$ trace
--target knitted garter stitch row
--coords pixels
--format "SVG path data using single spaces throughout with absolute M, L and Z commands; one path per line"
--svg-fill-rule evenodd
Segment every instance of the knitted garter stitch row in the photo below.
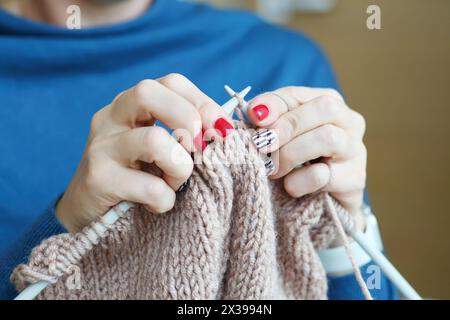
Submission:
M 296 199 L 287 196 L 281 185 L 266 178 L 264 163 L 252 142 L 249 130 L 236 130 L 224 140 L 212 143 L 204 150 L 201 163 L 196 164 L 188 189 L 178 195 L 175 206 L 170 212 L 159 215 L 149 213 L 140 205 L 133 206 L 126 212 L 120 212 L 121 218 L 110 226 L 101 218 L 78 233 L 53 236 L 34 248 L 27 264 L 17 266 L 10 278 L 20 292 L 30 284 L 42 280 L 52 283 L 38 297 L 38 299 L 327 299 L 327 276 L 315 250 L 329 246 L 337 233 L 331 212 L 336 212 L 347 231 L 354 227 L 353 219 L 339 204 L 326 193 L 322 192 Z

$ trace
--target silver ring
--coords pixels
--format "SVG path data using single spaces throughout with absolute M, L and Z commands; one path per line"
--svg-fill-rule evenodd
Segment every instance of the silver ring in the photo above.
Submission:
M 294 109 L 295 108 L 289 105 L 291 104 L 287 103 L 287 102 L 282 96 L 274 92 L 271 92 L 271 94 L 275 95 L 277 97 L 286 105 L 287 111 L 290 111 Z

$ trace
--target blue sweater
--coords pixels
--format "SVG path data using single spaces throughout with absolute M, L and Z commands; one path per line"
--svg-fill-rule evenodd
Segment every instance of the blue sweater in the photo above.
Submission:
M 130 22 L 98 28 L 79 30 L 69 30 L 33 22 L 13 16 L 0 10 L 0 248 L 0 299 L 12 299 L 16 293 L 8 278 L 15 265 L 26 261 L 32 248 L 46 238 L 66 231 L 57 221 L 54 211 L 55 202 L 64 191 L 74 173 L 83 151 L 92 115 L 108 103 L 120 92 L 147 78 L 156 78 L 172 72 L 182 73 L 192 80 L 198 87 L 218 102 L 224 102 L 227 98 L 222 85 L 228 84 L 237 89 L 252 85 L 254 95 L 288 85 L 338 88 L 330 65 L 317 45 L 303 35 L 267 24 L 251 14 L 238 11 L 219 11 L 206 6 L 189 4 L 172 0 L 157 0 L 145 14 Z M 353 275 L 330 279 L 330 298 L 345 299 L 363 298 Z M 392 298 L 392 285 L 383 277 L 381 289 L 371 291 L 375 297 L 386 299 Z

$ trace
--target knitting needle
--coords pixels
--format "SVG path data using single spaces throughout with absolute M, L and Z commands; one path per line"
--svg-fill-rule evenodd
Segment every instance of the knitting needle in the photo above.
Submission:
M 420 296 L 401 274 L 385 256 L 382 252 L 376 249 L 367 242 L 365 235 L 358 231 L 359 232 L 354 232 L 350 235 L 363 249 L 372 259 L 384 272 L 387 276 L 402 294 L 405 298 L 413 300 L 421 300 Z M 240 98 L 240 106 L 242 111 L 245 117 L 247 114 L 248 102 L 244 98 Z M 226 84 L 225 89 L 231 97 L 235 97 L 240 94 L 238 94 Z
M 247 104 L 246 103 L 244 99 L 246 95 L 250 92 L 252 86 L 248 86 L 244 89 L 241 92 L 237 93 L 231 89 L 228 85 L 223 86 L 227 92 L 231 97 L 231 99 L 221 106 L 231 117 L 237 107 L 245 107 L 243 106 Z
M 46 281 L 38 281 L 25 289 L 20 293 L 16 296 L 14 300 L 32 300 L 42 292 L 50 283 Z
M 237 93 L 227 85 L 225 85 L 224 88 L 227 93 L 233 98 L 237 98 L 238 103 L 231 111 L 230 109 L 226 110 L 229 115 L 232 116 L 234 111 L 235 111 L 236 107 L 239 107 L 241 111 L 242 115 L 244 119 L 240 119 L 246 121 L 244 122 L 249 122 L 249 120 L 247 117 L 248 102 L 244 99 L 251 89 L 251 86 L 247 86 L 245 89 L 238 93 Z

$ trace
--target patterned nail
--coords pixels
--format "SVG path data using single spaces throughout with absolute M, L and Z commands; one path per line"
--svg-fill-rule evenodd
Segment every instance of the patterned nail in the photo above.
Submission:
M 275 131 L 268 129 L 265 129 L 258 131 L 252 138 L 258 150 L 267 146 L 269 146 L 273 144 L 277 137 Z
M 264 155 L 263 160 L 264 158 L 264 163 L 266 171 L 266 175 L 269 176 L 275 171 L 275 165 L 272 159 L 271 160 L 271 155 L 270 153 L 266 155 Z

